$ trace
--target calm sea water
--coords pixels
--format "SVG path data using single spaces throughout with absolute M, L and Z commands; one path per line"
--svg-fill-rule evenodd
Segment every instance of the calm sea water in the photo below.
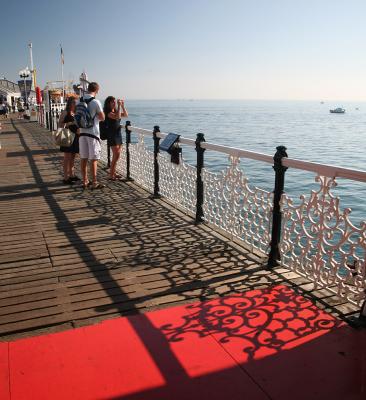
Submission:
M 224 101 L 212 100 L 138 101 L 126 101 L 130 119 L 133 125 L 149 129 L 158 124 L 163 132 L 172 132 L 194 139 L 197 132 L 204 132 L 206 141 L 274 155 L 277 145 L 286 145 L 289 157 L 355 169 L 366 170 L 366 103 L 325 103 L 305 101 Z M 341 207 L 352 207 L 352 222 L 358 225 L 361 220 L 366 220 L 366 183 L 356 182 L 340 179 L 334 193 L 341 197 Z M 268 190 L 273 190 L 274 182 L 274 173 L 271 165 L 251 160 L 242 160 L 241 164 L 252 185 Z M 289 169 L 286 174 L 285 191 L 296 199 L 301 194 L 309 195 L 312 189 L 316 190 L 318 186 L 314 180 L 315 174 Z M 228 165 L 227 156 L 215 152 L 205 151 L 205 166 L 214 171 L 220 171 Z M 195 152 L 186 145 L 183 149 L 183 157 L 189 162 L 195 165 Z M 346 114 L 330 114 L 328 109 L 341 106 L 346 109 Z

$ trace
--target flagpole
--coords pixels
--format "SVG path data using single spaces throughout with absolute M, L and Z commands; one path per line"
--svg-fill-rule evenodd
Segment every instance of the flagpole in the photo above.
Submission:
M 32 85 L 31 89 L 34 90 L 35 90 L 36 84 L 36 71 L 34 67 L 33 59 L 32 48 L 32 43 L 29 43 L 28 45 L 30 52 L 30 61 L 31 65 L 32 81 Z
M 61 68 L 62 86 L 62 94 L 63 100 L 65 103 L 65 96 L 64 73 L 64 59 L 62 46 L 60 43 L 61 55 Z

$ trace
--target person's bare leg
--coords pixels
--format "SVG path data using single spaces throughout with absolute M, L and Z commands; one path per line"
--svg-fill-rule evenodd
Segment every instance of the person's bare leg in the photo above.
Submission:
M 85 187 L 88 183 L 87 167 L 88 159 L 81 159 L 80 163 L 81 165 L 81 170 L 83 182 L 83 184 Z
M 97 183 L 97 168 L 98 160 L 91 160 L 91 170 L 92 180 L 94 187 Z
M 121 145 L 117 145 L 119 146 L 116 146 L 115 163 L 114 168 L 114 175 L 116 178 L 117 174 L 116 171 L 118 160 L 120 159 L 121 149 Z
M 112 152 L 112 159 L 110 167 L 110 173 L 109 171 L 110 177 L 112 180 L 115 176 L 115 172 L 117 159 L 117 146 L 111 146 Z
M 74 177 L 75 175 L 75 170 L 74 166 L 75 158 L 75 153 L 70 153 L 69 171 L 69 177 Z
M 64 180 L 66 181 L 69 177 L 69 168 L 70 154 L 65 152 L 64 155 L 63 162 L 63 166 Z

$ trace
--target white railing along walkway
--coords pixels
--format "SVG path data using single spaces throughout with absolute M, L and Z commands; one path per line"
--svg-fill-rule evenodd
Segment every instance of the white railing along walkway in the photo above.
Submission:
M 339 198 L 334 196 L 332 189 L 337 185 L 336 178 L 342 178 L 366 183 L 366 171 L 361 171 L 284 157 L 279 160 L 283 175 L 288 167 L 314 173 L 314 180 L 318 185 L 318 189 L 302 195 L 297 205 L 294 200 L 286 191 L 279 197 L 280 223 L 277 228 L 274 216 L 276 212 L 273 193 L 251 185 L 240 165 L 240 159 L 247 159 L 267 163 L 269 170 L 273 175 L 274 156 L 207 142 L 199 142 L 199 149 L 227 154 L 229 161 L 228 167 L 218 173 L 207 168 L 197 171 L 197 167 L 186 162 L 182 158 L 179 164 L 172 163 L 169 155 L 164 152 L 154 152 L 145 142 L 145 137 L 153 138 L 154 134 L 152 130 L 126 125 L 126 136 L 137 135 L 137 141 L 124 146 L 118 166 L 119 172 L 134 179 L 136 183 L 153 193 L 156 191 L 156 167 L 159 171 L 158 176 L 159 193 L 177 207 L 192 215 L 196 214 L 200 198 L 197 194 L 199 183 L 203 186 L 204 195 L 202 204 L 203 220 L 215 227 L 240 240 L 252 250 L 258 250 L 264 255 L 273 250 L 275 230 L 278 236 L 279 263 L 311 280 L 317 288 L 326 288 L 352 303 L 362 307 L 362 315 L 366 317 L 365 299 L 366 295 L 366 222 L 362 221 L 357 227 L 349 219 L 351 210 L 347 208 L 342 209 Z M 197 148 L 197 141 L 180 136 L 178 144 Z M 102 142 L 102 160 L 108 161 L 107 144 Z M 55 126 L 54 117 L 60 111 L 55 109 L 48 117 L 51 121 L 51 126 Z M 157 130 L 154 138 L 163 139 L 168 135 Z M 47 118 L 44 113 L 39 119 L 45 127 Z
M 294 168 L 315 173 L 314 181 L 318 183 L 318 190 L 300 196 L 300 204 L 296 204 L 287 192 L 282 195 L 280 203 L 282 218 L 279 248 L 280 254 L 280 264 L 308 278 L 319 288 L 326 288 L 354 304 L 361 306 L 365 299 L 366 281 L 366 222 L 360 222 L 359 226 L 353 225 L 349 219 L 350 209 L 342 209 L 338 198 L 331 193 L 336 184 L 336 178 L 344 178 L 357 181 L 366 182 L 366 171 L 361 171 L 282 157 L 282 167 Z M 240 159 L 249 159 L 270 164 L 268 173 L 272 173 L 273 157 L 269 155 L 202 141 L 201 147 L 207 151 L 214 151 L 227 154 L 229 158 L 229 166 L 219 173 L 203 167 L 202 176 L 204 189 L 203 220 L 241 240 L 252 249 L 256 249 L 264 253 L 269 253 L 271 241 L 273 202 L 273 193 L 251 185 L 240 165 Z M 158 152 L 160 194 L 187 212 L 194 214 L 196 210 L 197 195 L 196 178 L 196 167 L 183 161 L 178 165 L 170 163 L 170 156 L 164 152 Z M 152 192 L 154 188 L 154 152 L 145 144 L 144 137 L 152 137 L 154 131 L 129 125 L 128 132 L 137 135 L 137 143 L 129 145 L 131 162 L 131 177 L 140 185 Z M 196 147 L 196 140 L 180 137 L 179 144 Z M 126 173 L 126 149 L 125 147 L 120 165 L 124 165 L 120 172 Z M 155 135 L 163 140 L 168 134 L 158 131 Z

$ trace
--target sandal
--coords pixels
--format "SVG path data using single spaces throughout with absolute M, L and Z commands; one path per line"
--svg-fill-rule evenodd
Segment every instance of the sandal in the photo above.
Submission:
M 93 184 L 92 183 L 91 189 L 93 190 L 97 189 L 101 189 L 105 188 L 105 185 L 98 182 L 99 183 Z
M 63 184 L 67 185 L 71 185 L 75 182 L 70 178 L 66 179 L 63 179 Z
M 85 190 L 89 188 L 89 187 L 93 185 L 91 184 L 93 183 L 89 182 L 85 184 L 83 182 L 82 187 L 82 189 Z
M 108 177 L 108 180 L 111 181 L 115 181 L 118 179 L 115 177 Z

